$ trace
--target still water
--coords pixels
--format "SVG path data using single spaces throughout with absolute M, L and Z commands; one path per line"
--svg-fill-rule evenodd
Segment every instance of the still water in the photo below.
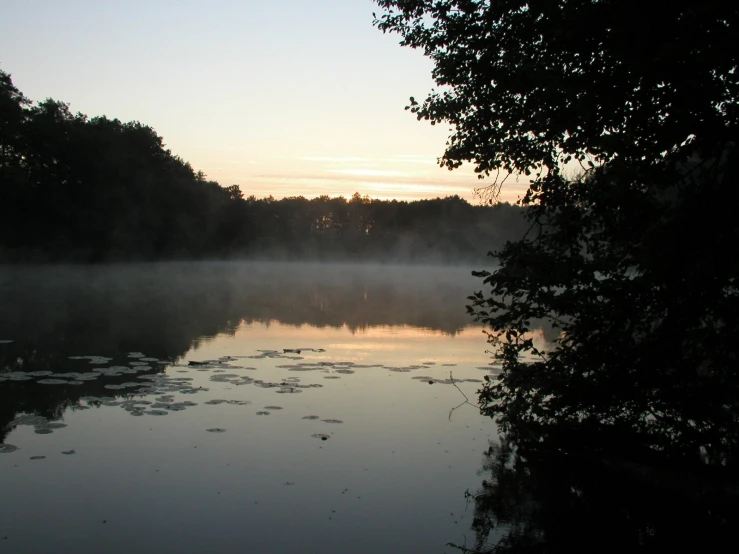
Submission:
M 203 263 L 5 269 L 0 271 L 0 548 L 7 553 L 92 552 L 453 552 L 447 543 L 472 545 L 472 512 L 464 491 L 479 489 L 485 449 L 497 438 L 495 425 L 472 405 L 484 375 L 496 375 L 481 327 L 474 326 L 465 312 L 466 297 L 481 286 L 467 268 L 271 264 Z

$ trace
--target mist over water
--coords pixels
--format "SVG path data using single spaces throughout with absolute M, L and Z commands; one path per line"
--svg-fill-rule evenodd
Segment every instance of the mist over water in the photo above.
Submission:
M 318 552 L 350 550 L 356 552 L 444 551 L 444 544 L 471 530 L 463 491 L 478 485 L 483 452 L 496 427 L 463 400 L 474 397 L 484 375 L 494 374 L 484 335 L 465 312 L 465 298 L 481 284 L 464 267 L 221 262 L 2 268 L 0 278 L 0 344 L 0 486 L 5 497 L 17 499 L 0 510 L 0 532 L 16 552 L 39 552 L 55 546 L 78 552 L 128 552 L 134 551 L 261 552 L 297 550 Z M 39 535 L 35 521 L 48 531 Z

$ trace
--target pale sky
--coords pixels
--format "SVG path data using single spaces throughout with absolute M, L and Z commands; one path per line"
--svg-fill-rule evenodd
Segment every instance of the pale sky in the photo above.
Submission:
M 71 111 L 129 121 L 137 120 L 154 128 L 172 151 L 224 186 L 238 184 L 246 196 L 350 196 L 355 192 L 375 198 L 419 199 L 458 195 L 475 203 L 472 191 L 481 184 L 469 165 L 452 172 L 437 166 L 436 159 L 442 155 L 449 130 L 446 126 L 433 127 L 404 110 L 410 96 L 422 98 L 435 86 L 431 77 L 432 63 L 419 52 L 398 46 L 397 35 L 384 35 L 371 25 L 377 6 L 370 0 L 126 0 L 0 0 L 0 68 L 11 74 L 15 85 L 33 101 L 50 97 L 70 103 Z M 524 186 L 508 180 L 502 199 L 516 201 Z

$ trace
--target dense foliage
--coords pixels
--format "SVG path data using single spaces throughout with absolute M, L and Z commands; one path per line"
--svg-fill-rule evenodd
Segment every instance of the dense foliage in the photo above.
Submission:
M 0 71 L 0 261 L 86 261 L 242 257 L 305 259 L 367 259 L 429 261 L 469 260 L 521 233 L 524 223 L 520 208 L 508 205 L 490 208 L 471 205 L 457 197 L 416 202 L 378 201 L 355 194 L 351 199 L 322 197 L 310 200 L 300 197 L 283 199 L 244 197 L 238 185 L 221 187 L 167 149 L 162 138 L 146 125 L 71 113 L 68 105 L 51 99 L 33 105 L 13 84 L 9 74 Z
M 698 463 L 729 464 L 739 444 L 739 249 L 737 150 L 739 123 L 739 51 L 732 45 L 739 27 L 739 7 L 735 3 L 678 1 L 661 10 L 634 0 L 496 0 L 378 0 L 384 11 L 375 22 L 383 30 L 400 34 L 405 45 L 422 49 L 435 62 L 434 78 L 442 88 L 408 107 L 422 119 L 453 124 L 454 130 L 441 163 L 453 168 L 465 161 L 473 162 L 482 178 L 497 170 L 521 172 L 532 176 L 525 203 L 531 227 L 523 239 L 508 244 L 497 254 L 501 270 L 480 273 L 489 289 L 472 297 L 471 313 L 491 327 L 491 340 L 505 368 L 500 379 L 488 381 L 480 396 L 485 412 L 497 417 L 507 431 L 522 427 L 543 437 L 558 425 L 597 425 L 649 444 L 652 449 Z M 550 349 L 536 348 L 531 333 L 534 318 L 547 319 L 562 332 Z M 581 161 L 582 173 L 572 179 L 566 164 Z M 494 197 L 501 182 L 497 177 L 488 192 Z

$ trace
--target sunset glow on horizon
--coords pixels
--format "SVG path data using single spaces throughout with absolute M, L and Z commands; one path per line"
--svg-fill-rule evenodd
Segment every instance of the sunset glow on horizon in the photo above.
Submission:
M 238 184 L 245 196 L 263 197 L 365 195 L 375 199 L 411 200 L 456 195 L 476 203 L 473 190 L 484 185 L 469 165 L 451 172 L 437 164 L 450 131 L 444 126 L 433 127 L 404 110 L 410 96 L 422 98 L 433 88 L 432 63 L 419 52 L 399 46 L 397 36 L 385 35 L 371 25 L 376 5 L 370 0 L 264 2 L 223 0 L 206 3 L 166 0 L 142 4 L 80 0 L 65 2 L 40 0 L 32 2 L 4 2 L 0 8 L 0 69 L 11 74 L 15 85 L 34 102 L 49 97 L 69 103 L 72 112 L 144 123 L 156 130 L 170 150 L 223 186 Z M 515 201 L 526 187 L 514 181 L 503 189 L 502 200 Z

